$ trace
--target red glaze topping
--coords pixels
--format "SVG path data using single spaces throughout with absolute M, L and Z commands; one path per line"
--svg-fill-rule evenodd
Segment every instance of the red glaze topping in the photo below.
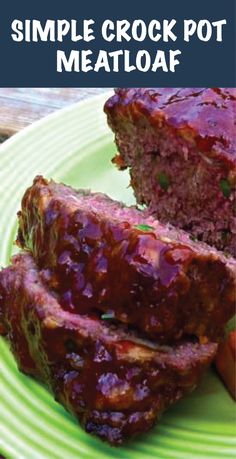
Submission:
M 133 108 L 130 111 L 130 116 L 138 118 L 140 114 L 148 116 L 151 124 L 158 124 L 162 119 L 173 128 L 177 130 L 178 134 L 195 141 L 200 151 L 205 152 L 215 151 L 215 152 L 227 155 L 227 157 L 235 162 L 236 158 L 236 88 L 137 88 L 125 89 L 117 89 L 115 95 L 109 99 L 105 105 L 105 111 L 107 114 L 112 113 L 112 124 L 115 125 L 114 113 L 117 108 L 120 112 L 122 105 L 124 112 L 129 110 L 129 106 Z
M 40 273 L 31 256 L 26 253 L 14 257 L 11 266 L 0 273 L 0 291 L 2 299 L 0 308 L 3 304 L 3 321 L 13 352 L 22 371 L 34 375 L 49 386 L 57 399 L 71 412 L 75 414 L 87 431 L 95 434 L 113 444 L 120 444 L 127 438 L 150 429 L 164 410 L 195 387 L 204 370 L 213 359 L 218 346 L 213 343 L 201 344 L 188 340 L 180 342 L 171 347 L 158 345 L 147 340 L 140 339 L 137 334 L 90 317 L 63 311 L 54 292 L 50 292 L 41 281 Z
M 118 320 L 136 327 L 150 336 L 166 342 L 175 340 L 185 334 L 213 336 L 215 340 L 220 337 L 224 324 L 234 312 L 234 281 L 224 261 L 210 252 L 202 253 L 194 246 L 166 238 L 154 228 L 143 225 L 135 225 L 130 222 L 114 219 L 113 215 L 101 210 L 102 197 L 95 213 L 96 195 L 70 192 L 70 188 L 38 178 L 23 199 L 20 220 L 19 242 L 21 246 L 31 249 L 36 260 L 42 270 L 43 279 L 50 287 L 59 293 L 62 307 L 66 310 L 85 314 L 93 312 L 106 320 Z M 104 204 L 109 203 L 104 196 Z

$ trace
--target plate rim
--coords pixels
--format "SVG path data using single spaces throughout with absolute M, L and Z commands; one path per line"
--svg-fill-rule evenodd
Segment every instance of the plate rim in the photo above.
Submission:
M 0 144 L 0 156 L 4 151 L 7 147 L 7 149 L 15 143 L 22 139 L 26 136 L 33 130 L 37 128 L 41 128 L 41 126 L 55 119 L 62 117 L 69 112 L 69 113 L 82 107 L 90 102 L 96 102 L 103 101 L 103 99 L 111 97 L 113 95 L 112 90 L 110 90 L 100 94 L 89 96 L 77 102 L 70 104 L 67 106 L 57 109 L 51 113 L 39 119 L 34 121 L 20 130 L 14 133 Z
M 12 136 L 7 140 L 0 146 L 0 162 L 1 160 L 1 152 L 3 153 L 7 148 L 7 151 L 10 147 L 22 140 L 32 131 L 43 126 L 53 119 L 58 119 L 58 123 L 61 123 L 60 118 L 67 114 L 65 113 L 72 112 L 78 113 L 77 112 L 79 109 L 90 102 L 99 103 L 99 101 L 103 102 L 106 98 L 113 94 L 110 90 L 101 94 L 89 97 L 85 99 L 69 105 L 69 106 L 61 108 L 50 114 L 36 121 Z M 131 453 L 135 456 L 136 449 L 129 450 L 129 458 Z M 166 451 L 169 453 L 172 451 L 172 447 Z M 104 455 L 109 454 L 105 450 Z M 184 451 L 182 456 L 186 457 Z M 121 457 L 118 453 L 116 457 Z M 189 459 L 191 456 L 190 451 L 189 454 Z M 10 453 L 10 446 L 9 448 L 9 455 Z M 148 438 L 146 442 L 148 444 Z M 210 457 L 212 457 L 210 451 Z M 227 448 L 227 445 L 224 446 Z M 110 455 L 113 457 L 113 454 Z M 207 457 L 207 450 L 206 455 Z

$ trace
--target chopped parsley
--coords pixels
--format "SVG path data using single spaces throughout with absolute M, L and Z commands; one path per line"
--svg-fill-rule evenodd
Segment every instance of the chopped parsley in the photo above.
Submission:
M 142 231 L 154 231 L 155 229 L 155 228 L 146 224 L 138 224 L 140 225 L 135 225 L 135 229 L 136 228 Z
M 230 235 L 229 231 L 227 230 L 223 230 L 222 233 L 222 241 L 224 244 L 227 243 L 228 239 Z
M 227 179 L 222 179 L 220 182 L 220 188 L 224 196 L 227 198 L 230 196 L 231 192 L 231 186 Z
M 190 239 L 194 242 L 197 241 L 197 236 L 196 236 L 192 234 L 189 235 Z
M 105 313 L 101 315 L 101 319 L 104 320 L 109 320 L 114 319 L 114 312 L 112 311 Z
M 160 186 L 163 190 L 167 191 L 168 187 L 169 187 L 170 183 L 168 176 L 163 172 L 159 172 L 157 176 L 157 179 Z

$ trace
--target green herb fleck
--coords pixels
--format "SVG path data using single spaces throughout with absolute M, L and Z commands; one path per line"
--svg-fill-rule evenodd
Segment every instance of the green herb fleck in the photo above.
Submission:
M 154 231 L 155 229 L 154 227 L 144 224 L 138 224 L 140 225 L 135 225 L 135 229 L 136 228 L 142 231 Z
M 112 311 L 110 312 L 108 312 L 101 315 L 101 319 L 104 320 L 109 320 L 114 319 L 114 312 Z
M 223 230 L 222 233 L 222 241 L 225 245 L 226 244 L 230 235 L 229 231 L 227 230 Z
M 163 172 L 159 172 L 157 178 L 158 182 L 160 186 L 163 190 L 167 191 L 168 188 L 170 184 L 168 176 Z
M 190 238 L 193 242 L 197 241 L 197 236 L 196 236 L 192 234 L 190 234 L 189 238 L 190 236 Z
M 220 182 L 220 188 L 224 196 L 227 198 L 230 196 L 231 192 L 231 186 L 227 179 L 222 179 Z

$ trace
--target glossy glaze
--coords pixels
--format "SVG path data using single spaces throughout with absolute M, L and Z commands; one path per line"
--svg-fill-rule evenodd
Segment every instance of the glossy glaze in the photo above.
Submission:
M 220 340 L 224 324 L 234 314 L 235 286 L 235 265 L 231 266 L 223 256 L 202 246 L 192 243 L 186 237 L 186 243 L 166 237 L 166 233 L 154 227 L 149 227 L 148 231 L 142 230 L 135 219 L 133 209 L 124 208 L 118 203 L 103 195 L 84 192 L 76 192 L 67 187 L 50 182 L 39 177 L 25 194 L 19 219 L 19 229 L 18 242 L 21 247 L 31 249 L 35 259 L 42 271 L 41 275 L 46 283 L 60 294 L 61 305 L 65 310 L 85 314 L 92 311 L 99 316 L 106 312 L 105 320 L 116 320 L 133 325 L 143 332 L 164 342 L 173 341 L 186 334 Z M 115 218 L 115 208 L 119 217 Z M 125 219 L 121 220 L 124 213 Z
M 163 120 L 173 128 L 177 130 L 179 135 L 193 140 L 197 145 L 200 151 L 210 153 L 212 150 L 219 154 L 223 154 L 226 158 L 235 163 L 236 159 L 236 138 L 235 134 L 236 126 L 236 89 L 232 88 L 137 88 L 127 89 L 116 89 L 116 95 L 110 98 L 105 105 L 105 110 L 112 125 L 115 126 L 116 122 L 116 114 L 127 113 L 130 117 L 134 119 L 144 115 L 148 118 L 151 124 L 158 126 L 159 122 Z
M 180 342 L 173 347 L 161 346 L 139 338 L 135 333 L 128 332 L 120 327 L 113 327 L 95 318 L 66 312 L 62 309 L 54 292 L 50 292 L 42 283 L 40 273 L 31 256 L 27 253 L 15 256 L 10 267 L 0 272 L 0 306 L 7 335 L 20 369 L 40 379 L 50 387 L 56 398 L 70 411 L 75 414 L 87 431 L 95 434 L 113 444 L 120 444 L 127 438 L 150 429 L 166 408 L 194 389 L 205 369 L 213 359 L 218 346 L 212 343 L 200 344 L 189 341 Z
M 124 88 L 115 90 L 115 95 L 106 102 L 105 106 L 108 122 L 115 135 L 118 152 L 114 159 L 115 164 L 122 169 L 129 168 L 131 182 L 137 202 L 148 206 L 150 212 L 163 223 L 169 223 L 190 233 L 196 239 L 207 243 L 236 257 L 236 216 L 235 212 L 236 184 L 236 90 L 232 88 Z M 160 183 L 160 176 L 164 177 L 165 185 Z

